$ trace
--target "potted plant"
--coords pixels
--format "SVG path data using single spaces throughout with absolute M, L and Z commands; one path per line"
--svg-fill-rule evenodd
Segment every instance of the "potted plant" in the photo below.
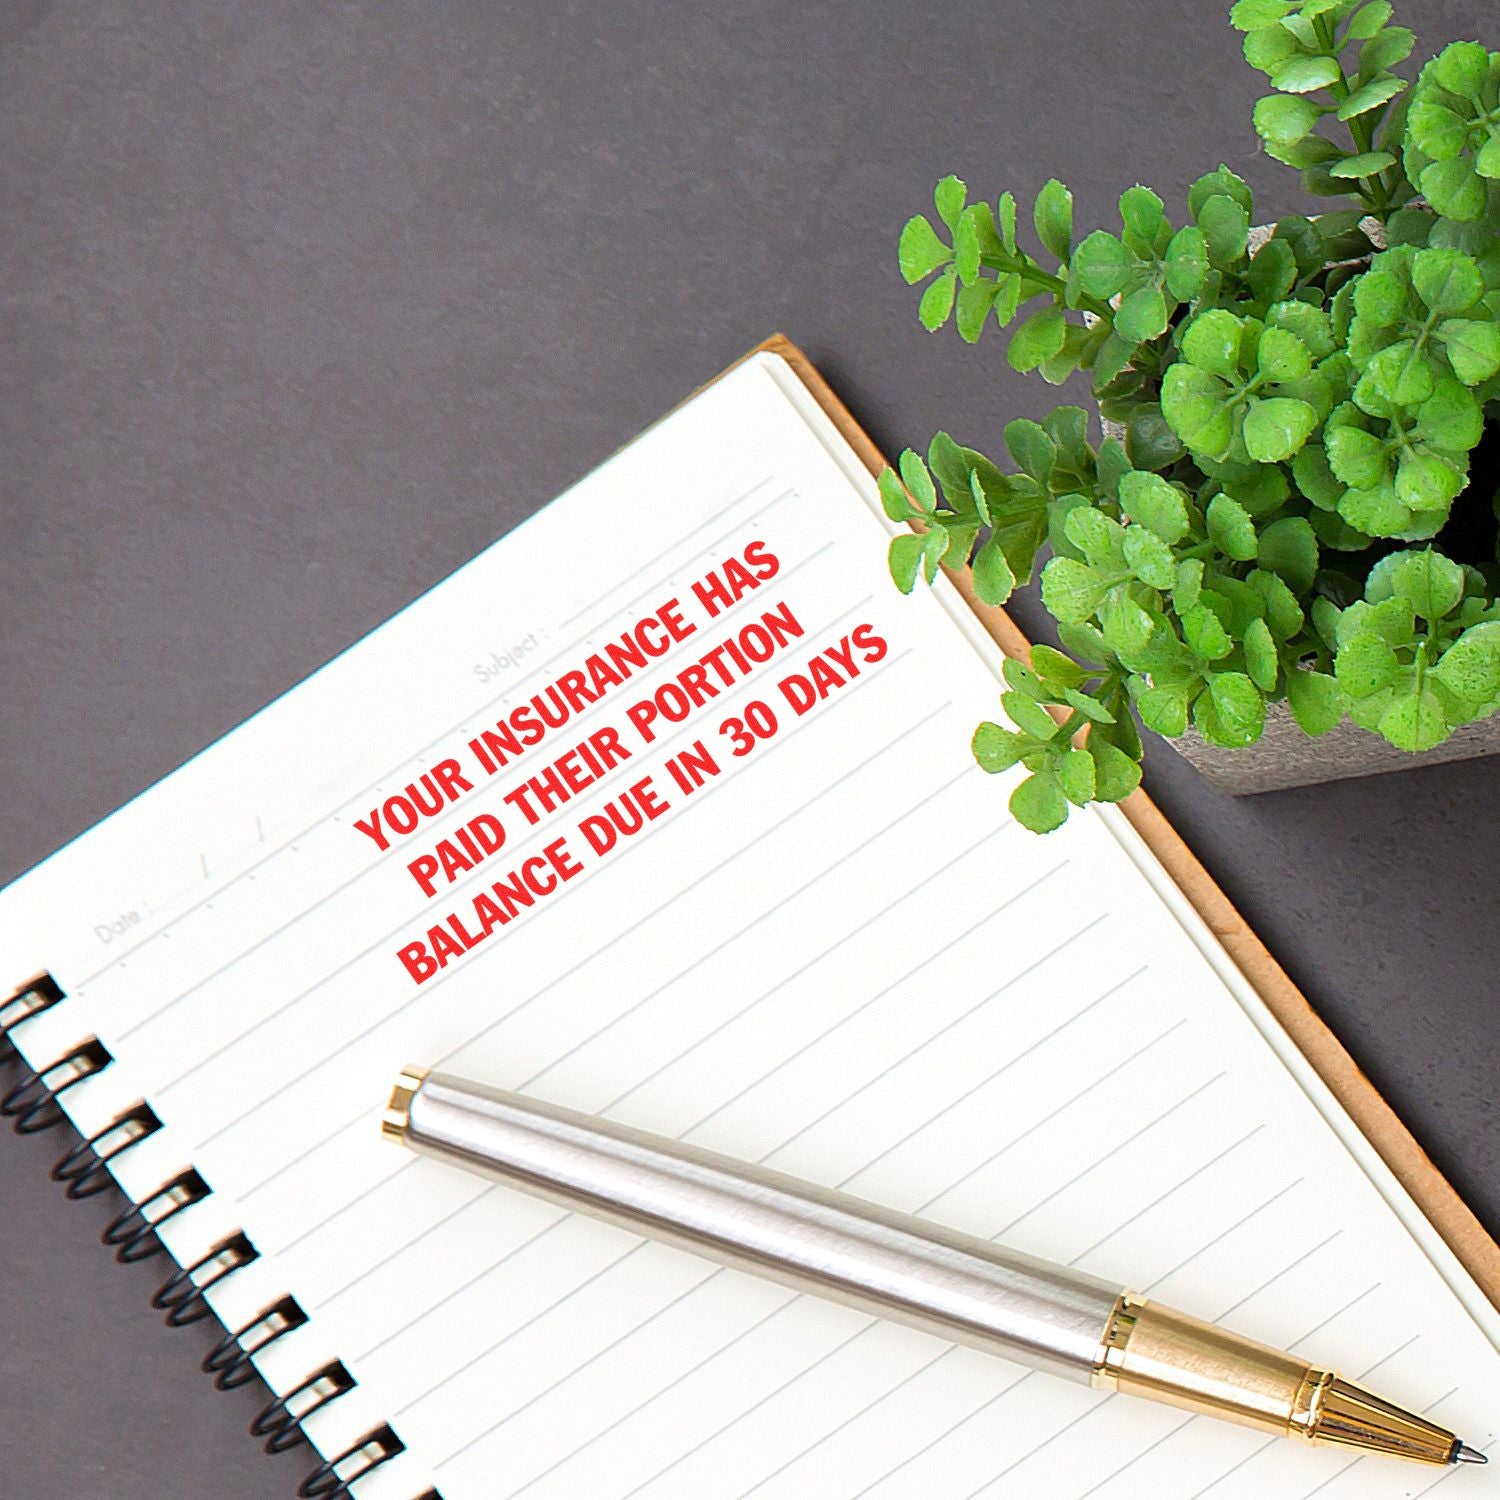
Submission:
M 1253 121 L 1268 154 L 1300 171 L 1309 192 L 1341 201 L 1316 218 L 1291 215 L 1258 232 L 1250 187 L 1223 165 L 1190 186 L 1185 223 L 1173 224 L 1156 193 L 1136 185 L 1119 198 L 1121 230 L 1074 234 L 1071 193 L 1054 179 L 1032 205 L 1037 250 L 1023 244 L 1014 196 L 973 204 L 957 177 L 937 184 L 935 223 L 917 215 L 902 230 L 898 262 L 908 283 L 925 282 L 919 318 L 932 331 L 951 321 L 971 344 L 993 324 L 1009 329 L 1008 363 L 1055 384 L 1086 370 L 1107 435 L 1095 446 L 1085 409 L 1061 405 L 1042 422 L 1015 420 L 1004 431 L 1013 471 L 939 432 L 924 457 L 909 449 L 880 483 L 887 514 L 918 528 L 892 540 L 890 570 L 900 588 L 970 562 L 978 598 L 999 605 L 1040 568 L 1041 597 L 1064 645 L 1007 665 L 1006 724 L 981 724 L 973 751 L 986 770 L 1028 769 L 1011 802 L 1018 821 L 1039 832 L 1061 825 L 1070 806 L 1125 797 L 1140 781 L 1140 725 L 1180 742 L 1191 758 L 1286 759 L 1280 728 L 1345 742 L 1329 766 L 1296 765 L 1300 781 L 1369 770 L 1349 740 L 1404 758 L 1443 747 L 1456 730 L 1500 748 L 1500 614 L 1495 511 L 1500 462 L 1500 55 L 1467 40 L 1448 45 L 1411 83 L 1398 71 L 1415 43 L 1385 0 L 1238 0 L 1229 13 L 1250 63 L 1271 78 Z

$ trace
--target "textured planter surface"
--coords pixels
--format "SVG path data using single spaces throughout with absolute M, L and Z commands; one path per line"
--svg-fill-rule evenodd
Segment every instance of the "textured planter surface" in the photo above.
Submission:
M 1309 738 L 1294 721 L 1284 701 L 1268 705 L 1263 738 L 1245 749 L 1229 749 L 1207 744 L 1191 729 L 1181 738 L 1170 743 L 1219 790 L 1234 796 L 1419 767 L 1449 761 L 1500 753 L 1500 715 L 1460 728 L 1442 745 L 1417 755 L 1399 750 L 1380 737 L 1346 720 L 1324 736 Z

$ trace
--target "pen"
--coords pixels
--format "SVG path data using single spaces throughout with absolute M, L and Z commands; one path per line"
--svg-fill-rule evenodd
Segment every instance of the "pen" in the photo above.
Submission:
M 407 1068 L 398 1080 L 383 1118 L 383 1132 L 418 1152 L 460 1166 L 562 1206 L 781 1283 L 1076 1382 L 1145 1397 L 1261 1430 L 1439 1465 L 1487 1462 L 1454 1434 L 1304 1361 L 1121 1289 L 1111 1283 L 864 1200 L 595 1116 L 440 1074 Z

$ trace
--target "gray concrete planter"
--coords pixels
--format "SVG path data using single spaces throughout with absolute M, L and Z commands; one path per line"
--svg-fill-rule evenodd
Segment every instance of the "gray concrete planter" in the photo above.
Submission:
M 1345 720 L 1331 732 L 1315 738 L 1306 735 L 1292 717 L 1284 701 L 1268 705 L 1264 734 L 1254 745 L 1236 750 L 1207 744 L 1191 727 L 1183 737 L 1168 742 L 1218 790 L 1234 796 L 1388 772 L 1500 753 L 1500 715 L 1459 728 L 1446 742 L 1428 751 L 1415 754 L 1399 750 L 1380 737 Z

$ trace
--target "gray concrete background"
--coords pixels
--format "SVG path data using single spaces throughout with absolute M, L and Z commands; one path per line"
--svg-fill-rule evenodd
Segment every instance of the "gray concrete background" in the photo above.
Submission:
M 1215 4 L 1200 0 L 995 0 L 979 3 L 455 3 L 432 5 L 6 0 L 0 6 L 0 743 L 0 879 L 18 873 L 270 699 L 465 560 L 772 329 L 797 338 L 888 451 L 944 428 L 991 449 L 1008 417 L 1044 411 L 1053 393 L 1008 372 L 1001 351 L 924 334 L 893 263 L 896 231 L 949 169 L 989 196 L 1008 185 L 1026 196 L 1054 172 L 1073 186 L 1081 226 L 1107 222 L 1118 190 L 1144 179 L 1179 212 L 1185 183 L 1222 159 L 1252 180 L 1265 217 L 1302 206 L 1293 174 L 1257 155 L 1247 117 L 1258 88 Z M 1148 785 L 1200 855 L 1492 1229 L 1500 1224 L 1494 916 L 1500 885 L 1500 760 L 1480 761 L 1237 802 L 1220 799 L 1166 751 L 1151 757 Z M 121 1270 L 94 1241 L 112 1202 L 67 1203 L 46 1176 L 56 1137 L 0 1140 L 0 1464 L 10 1500 L 285 1500 L 304 1464 L 264 1457 L 243 1432 L 258 1398 L 216 1395 L 194 1364 L 212 1341 L 202 1327 L 174 1334 L 145 1305 L 158 1265 Z M 1473 26 L 1473 0 L 1399 0 L 1425 54 Z

